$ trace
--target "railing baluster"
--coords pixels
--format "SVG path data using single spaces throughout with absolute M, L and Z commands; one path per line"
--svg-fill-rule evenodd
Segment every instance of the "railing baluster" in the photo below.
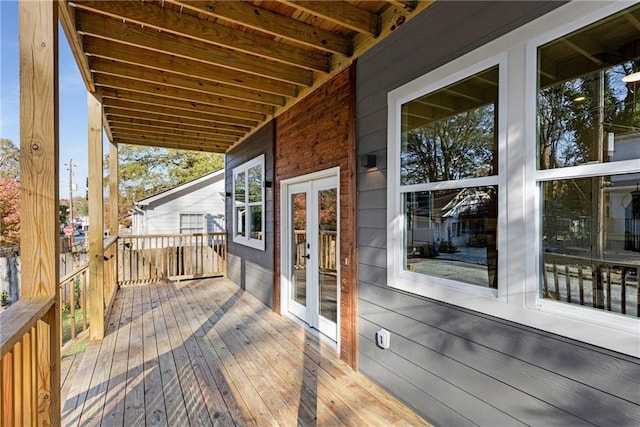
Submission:
M 554 263 L 553 266 L 554 287 L 554 290 L 555 294 L 554 299 L 559 300 L 560 300 L 559 284 L 558 267 L 556 263 Z
M 623 266 L 621 269 L 621 312 L 622 314 L 626 314 L 626 270 Z
M 579 293 L 579 297 L 580 305 L 584 305 L 584 286 L 583 273 L 582 266 L 578 264 L 578 275 Z
M 607 302 L 606 306 L 608 311 L 612 311 L 611 290 L 611 267 L 610 265 L 605 267 L 606 269 L 606 278 L 607 282 L 606 289 L 606 296 Z
M 570 269 L 569 264 L 565 264 L 565 280 L 566 284 L 567 300 L 568 303 L 571 303 L 571 298 L 572 300 L 571 293 L 571 287 L 570 280 L 571 282 Z

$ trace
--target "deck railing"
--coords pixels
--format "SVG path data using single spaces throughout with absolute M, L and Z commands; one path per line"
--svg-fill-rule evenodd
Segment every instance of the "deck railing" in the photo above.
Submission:
M 119 267 L 118 276 L 118 283 L 123 285 L 139 283 L 146 283 L 164 279 L 175 280 L 218 276 L 226 274 L 226 233 L 204 233 L 202 234 L 151 235 L 140 235 L 120 236 L 118 248 Z
M 89 267 L 87 263 L 61 279 L 60 284 L 61 332 L 61 343 L 63 350 L 77 339 L 82 337 L 88 332 L 89 320 L 88 287 L 89 283 L 88 279 Z
M 54 335 L 59 334 L 55 324 L 55 296 L 48 297 L 24 298 L 13 304 L 0 314 L 0 361 L 0 406 L 1 410 L 0 425 L 7 426 L 50 425 L 52 421 L 49 417 L 48 405 L 59 395 L 59 391 L 52 390 L 50 381 L 51 361 L 56 359 L 52 356 L 51 343 L 57 342 Z
M 104 313 L 105 321 L 108 316 L 118 287 L 118 243 L 120 238 L 116 236 L 112 236 L 105 239 L 104 244 L 104 298 L 103 303 L 105 308 Z
M 588 305 L 601 309 L 627 314 L 634 314 L 640 318 L 640 295 L 639 278 L 640 266 L 636 264 L 611 260 L 600 260 L 574 256 L 545 253 L 544 258 L 543 290 L 546 298 L 582 305 Z

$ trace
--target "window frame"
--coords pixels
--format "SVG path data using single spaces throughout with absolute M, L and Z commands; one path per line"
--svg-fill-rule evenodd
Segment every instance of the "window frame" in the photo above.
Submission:
M 588 164 L 563 168 L 559 170 L 537 170 L 536 143 L 537 127 L 537 50 L 539 46 L 605 18 L 631 6 L 628 2 L 616 0 L 604 4 L 597 2 L 570 2 L 466 54 L 407 83 L 388 93 L 387 168 L 387 286 L 481 313 L 640 358 L 640 319 L 541 298 L 539 290 L 540 218 L 541 213 L 539 182 L 551 179 L 561 174 L 561 178 L 637 173 L 637 159 L 597 164 Z M 399 255 L 402 243 L 402 229 L 400 181 L 400 108 L 402 104 L 479 71 L 495 61 L 499 57 L 500 75 L 499 110 L 506 110 L 506 117 L 498 115 L 499 136 L 498 155 L 499 216 L 498 221 L 498 295 L 487 295 L 477 291 L 475 286 L 452 286 L 418 278 L 402 270 L 402 259 Z M 434 190 L 448 188 L 444 183 L 436 183 L 429 189 Z M 474 180 L 473 187 L 482 185 Z
M 498 81 L 502 82 L 506 77 L 506 54 L 498 54 L 460 69 L 451 63 L 418 78 L 388 93 L 388 172 L 387 187 L 391 190 L 387 200 L 388 224 L 387 235 L 388 241 L 387 262 L 387 275 L 389 286 L 406 291 L 441 300 L 451 300 L 453 294 L 462 292 L 489 299 L 503 299 L 505 295 L 500 284 L 505 261 L 501 248 L 504 247 L 503 233 L 498 233 L 496 245 L 498 252 L 498 290 L 414 272 L 404 269 L 402 198 L 404 193 L 459 189 L 474 187 L 498 186 L 498 230 L 500 230 L 505 219 L 503 214 L 505 206 L 504 187 L 504 173 L 506 150 L 506 93 L 500 83 L 498 89 L 497 122 L 495 129 L 497 136 L 497 170 L 495 174 L 483 177 L 405 185 L 401 185 L 401 135 L 402 105 L 496 66 L 498 67 Z
M 192 212 L 183 212 L 179 213 L 179 234 L 194 234 L 203 233 L 205 232 L 205 228 L 206 222 L 204 217 L 207 215 L 204 213 Z M 182 222 L 183 216 L 195 217 L 199 215 L 201 223 L 200 231 L 198 232 L 183 233 L 183 229 Z
M 265 155 L 262 154 L 232 169 L 232 197 L 231 201 L 232 215 L 232 241 L 236 243 L 264 251 L 265 249 L 265 187 Z M 257 166 L 260 167 L 262 176 L 261 195 L 261 200 L 257 202 L 249 202 L 249 170 Z M 259 206 L 261 209 L 261 221 L 262 239 L 251 238 L 250 228 L 251 224 L 246 213 L 251 211 L 251 207 Z M 236 202 L 236 176 L 244 172 L 244 188 L 245 198 L 243 203 Z M 238 218 L 236 214 L 236 209 L 244 207 L 245 223 L 245 235 L 238 234 Z
M 540 291 L 541 262 L 539 256 L 543 250 L 540 237 L 542 230 L 542 213 L 541 184 L 548 181 L 630 174 L 637 174 L 640 170 L 636 159 L 599 163 L 588 163 L 560 168 L 546 169 L 539 169 L 537 162 L 537 125 L 536 121 L 538 88 L 537 80 L 538 50 L 541 46 L 633 6 L 628 2 L 616 1 L 579 18 L 569 21 L 531 39 L 526 47 L 525 68 L 531 71 L 525 81 L 525 98 L 526 106 L 525 125 L 530 136 L 526 141 L 527 159 L 525 167 L 526 175 L 525 203 L 530 206 L 527 222 L 530 226 L 526 230 L 526 253 L 535 253 L 537 257 L 530 257 L 526 265 L 527 276 L 526 289 L 526 308 L 575 319 L 582 322 L 593 322 L 596 317 L 598 325 L 615 330 L 637 332 L 640 327 L 640 319 L 605 311 L 596 310 L 588 306 L 581 306 L 544 298 Z

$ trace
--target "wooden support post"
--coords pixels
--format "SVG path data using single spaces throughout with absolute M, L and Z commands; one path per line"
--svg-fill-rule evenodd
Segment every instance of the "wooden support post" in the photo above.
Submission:
M 89 212 L 89 263 L 90 285 L 90 340 L 101 340 L 104 336 L 104 314 L 105 310 L 104 277 L 104 226 L 103 167 L 102 114 L 102 103 L 94 94 L 88 93 L 87 101 L 88 137 L 88 169 L 89 179 L 88 186 L 89 198 L 88 202 Z
M 118 207 L 119 203 L 118 180 L 118 143 L 116 142 L 110 141 L 109 152 L 109 195 L 110 217 L 110 236 L 117 236 L 119 227 L 118 224 Z
M 24 382 L 25 389 L 23 395 L 13 397 L 19 400 L 28 395 L 36 399 L 31 421 L 38 425 L 60 425 L 60 352 L 59 261 L 58 234 L 59 222 L 59 188 L 58 81 L 58 1 L 47 0 L 34 2 L 22 0 L 19 4 L 20 83 L 20 147 L 21 183 L 21 298 L 55 296 L 55 302 L 46 316 L 39 322 L 33 350 L 37 354 L 35 362 L 35 379 Z
M 111 139 L 109 149 L 109 188 L 110 224 L 110 236 L 119 236 L 119 193 L 118 186 L 119 182 L 118 175 L 118 144 Z M 117 241 L 116 246 L 111 252 L 114 258 L 110 264 L 110 276 L 114 282 L 112 286 L 117 287 L 119 265 L 118 258 Z

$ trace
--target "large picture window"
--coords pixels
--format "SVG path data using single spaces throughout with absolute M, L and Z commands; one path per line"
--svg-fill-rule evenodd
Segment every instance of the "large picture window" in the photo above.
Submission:
M 394 262 L 401 266 L 398 273 L 426 285 L 432 284 L 482 288 L 495 297 L 498 286 L 497 265 L 498 182 L 499 86 L 500 67 L 495 63 L 483 69 L 473 71 L 450 83 L 446 81 L 432 90 L 425 88 L 423 94 L 409 95 L 407 100 L 399 100 L 398 137 L 400 141 L 397 156 L 399 176 L 395 185 L 400 191 L 399 205 L 394 206 L 402 220 L 397 226 L 399 231 Z
M 264 169 L 264 154 L 233 169 L 233 241 L 245 245 L 264 250 Z
M 388 95 L 387 224 L 387 286 L 629 354 L 638 356 L 640 317 L 640 131 L 640 5 L 625 3 L 571 2 L 538 19 L 391 91 Z
M 635 6 L 546 43 L 538 48 L 537 131 L 537 162 L 541 209 L 540 245 L 541 249 L 539 282 L 541 298 L 588 307 L 638 318 L 638 275 L 640 268 L 640 143 L 640 53 L 635 47 L 640 45 L 640 35 L 637 24 L 640 20 L 640 6 Z M 623 173 L 629 170 L 630 161 L 635 163 L 636 173 Z M 587 45 L 586 40 L 599 40 Z

